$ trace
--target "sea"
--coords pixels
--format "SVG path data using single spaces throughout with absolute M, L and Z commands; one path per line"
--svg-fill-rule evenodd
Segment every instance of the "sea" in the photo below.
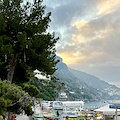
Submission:
M 83 108 L 94 109 L 96 109 L 104 106 L 108 104 L 110 104 L 106 101 L 93 101 L 91 102 L 85 102 Z
M 120 104 L 120 100 L 102 100 L 100 101 L 85 102 L 84 104 L 84 107 L 82 108 L 95 109 L 96 109 L 104 106 L 109 104 L 111 102 L 119 102 Z

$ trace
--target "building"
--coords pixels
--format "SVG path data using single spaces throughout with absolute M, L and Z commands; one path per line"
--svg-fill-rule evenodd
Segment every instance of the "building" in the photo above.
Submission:
M 64 101 L 68 100 L 68 97 L 66 93 L 65 92 L 61 92 L 59 95 L 59 99 L 60 101 Z
M 36 69 L 36 70 L 33 71 L 35 75 L 36 78 L 46 80 L 51 80 L 51 79 L 50 75 L 45 75 L 47 74 L 43 73 Z

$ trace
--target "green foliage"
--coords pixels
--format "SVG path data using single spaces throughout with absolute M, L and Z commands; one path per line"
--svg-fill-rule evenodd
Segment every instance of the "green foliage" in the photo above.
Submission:
M 61 91 L 61 90 L 65 88 L 63 86 L 60 82 L 60 81 L 53 76 L 50 81 L 42 80 L 43 79 L 39 80 L 36 78 L 31 81 L 30 84 L 35 86 L 39 89 L 40 93 L 41 94 L 37 95 L 38 98 L 42 98 L 44 100 L 56 100 L 56 93 Z
M 46 31 L 49 26 L 51 12 L 45 15 L 44 16 L 45 6 L 40 5 L 42 4 L 42 0 L 36 0 L 32 3 L 28 2 L 23 2 L 23 0 L 0 0 L 0 77 L 2 80 L 6 80 L 6 79 L 11 82 L 9 83 L 5 83 L 1 81 L 0 82 L 0 105 L 2 106 L 2 110 L 0 106 L 0 114 L 2 114 L 7 111 L 18 113 L 20 113 L 22 109 L 23 111 L 24 109 L 27 114 L 32 114 L 31 105 L 31 103 L 29 97 L 23 92 L 22 88 L 15 85 L 16 84 L 22 86 L 23 83 L 27 83 L 28 81 L 32 80 L 34 76 L 33 74 L 33 70 L 37 69 L 47 74 L 52 75 L 55 71 L 56 70 L 55 65 L 56 65 L 58 61 L 55 61 L 56 54 L 55 45 L 59 38 L 55 38 L 54 32 L 53 34 L 51 34 L 46 32 Z M 31 96 L 36 96 L 39 92 L 35 86 L 31 85 L 24 84 L 24 85 L 23 89 L 28 92 Z M 42 87 L 42 88 L 45 94 L 45 90 L 47 89 L 46 94 L 46 98 L 50 99 L 50 97 L 54 98 L 54 95 L 52 96 L 54 93 L 54 89 L 53 91 L 48 84 Z M 48 95 L 48 92 L 50 92 L 51 96 Z M 53 82 L 51 86 L 54 86 Z M 16 83 L 14 84 L 9 84 L 11 83 Z M 41 97 L 44 96 L 45 95 L 41 95 Z M 40 89 L 42 92 L 41 88 Z
M 19 113 L 23 111 L 21 110 L 25 110 L 28 109 L 27 114 L 32 114 L 32 109 L 29 108 L 32 104 L 30 96 L 24 92 L 20 86 L 16 86 L 15 84 L 10 84 L 10 83 L 6 81 L 1 81 L 0 79 L 0 114 L 3 115 L 4 115 L 4 113 L 8 111 L 16 113 Z
M 37 89 L 38 88 L 33 85 L 27 84 L 23 84 L 23 90 L 24 90 L 29 93 L 30 96 L 35 97 L 39 94 L 40 94 L 40 91 Z
M 41 71 L 46 72 L 46 74 L 52 74 L 56 71 L 55 66 L 58 61 L 55 61 L 56 54 L 55 45 L 58 39 L 57 37 L 56 39 L 54 33 L 52 34 L 46 32 L 47 28 L 49 27 L 50 17 L 51 13 L 49 12 L 48 14 L 44 15 L 45 6 L 41 6 L 42 0 L 36 0 L 32 3 L 28 2 L 26 3 L 21 0 L 0 0 L 0 76 L 2 79 L 8 79 L 8 80 L 16 82 L 28 81 L 32 79 L 33 75 L 32 76 L 31 71 L 35 70 L 36 68 L 40 70 Z M 19 72 L 19 67 L 20 69 L 23 72 Z M 13 79 L 12 76 L 12 72 L 14 75 Z M 7 77 L 8 72 L 9 73 L 8 78 Z M 2 74 L 3 72 L 4 70 L 4 74 Z M 23 76 L 22 78 L 21 80 L 21 76 Z M 15 72 L 14 70 L 15 67 Z M 11 80 L 10 79 L 11 76 Z
M 37 98 L 37 100 L 39 103 L 44 100 L 41 98 Z

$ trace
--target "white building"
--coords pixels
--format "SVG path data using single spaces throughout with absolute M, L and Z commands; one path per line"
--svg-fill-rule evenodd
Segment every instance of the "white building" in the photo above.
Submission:
M 64 101 L 68 100 L 68 97 L 66 93 L 65 92 L 61 92 L 59 95 L 59 99 L 60 101 Z
M 41 79 L 47 80 L 51 80 L 51 78 L 49 74 L 47 77 L 47 75 L 43 73 L 36 69 L 36 70 L 33 71 L 35 75 L 36 78 Z

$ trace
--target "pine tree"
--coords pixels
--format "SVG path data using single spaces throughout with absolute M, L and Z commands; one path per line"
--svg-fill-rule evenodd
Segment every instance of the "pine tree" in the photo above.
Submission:
M 6 79 L 12 83 L 13 82 L 20 83 L 18 82 L 25 81 L 23 82 L 28 81 L 31 79 L 33 70 L 37 69 L 48 74 L 52 74 L 56 71 L 55 66 L 56 65 L 58 61 L 55 61 L 56 54 L 55 45 L 57 41 L 60 38 L 55 38 L 55 35 L 47 32 L 46 31 L 49 26 L 50 18 L 51 13 L 49 11 L 49 13 L 45 15 L 45 6 L 42 6 L 42 0 L 36 0 L 32 3 L 29 2 L 25 3 L 21 0 L 0 0 L 0 78 L 5 79 Z

